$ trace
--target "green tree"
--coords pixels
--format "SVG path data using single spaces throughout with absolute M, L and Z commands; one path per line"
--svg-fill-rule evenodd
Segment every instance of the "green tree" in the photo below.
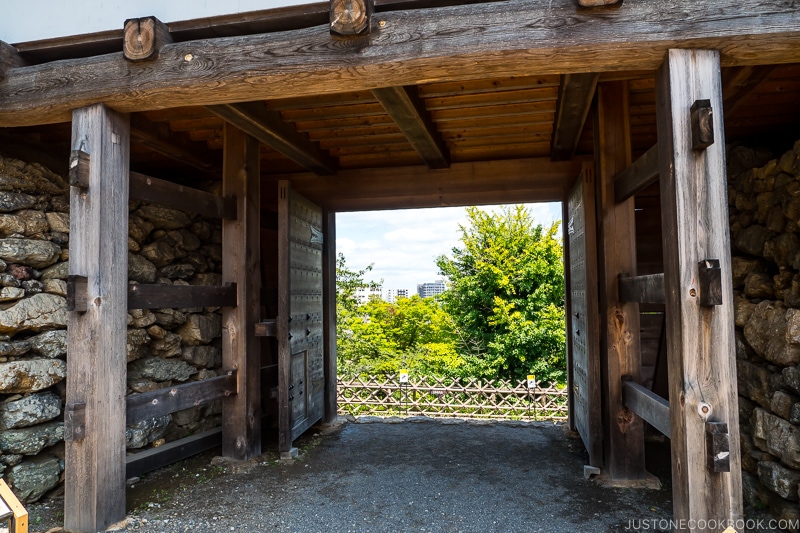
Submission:
M 459 347 L 470 373 L 486 378 L 522 379 L 532 372 L 541 380 L 563 383 L 566 378 L 563 250 L 558 234 L 559 222 L 546 229 L 541 225 L 536 225 L 530 212 L 522 206 L 504 208 L 498 213 L 488 213 L 473 207 L 467 208 L 468 224 L 461 227 L 461 246 L 452 249 L 452 257 L 441 255 L 436 261 L 441 273 L 449 279 L 449 288 L 442 296 L 444 308 L 451 316 Z

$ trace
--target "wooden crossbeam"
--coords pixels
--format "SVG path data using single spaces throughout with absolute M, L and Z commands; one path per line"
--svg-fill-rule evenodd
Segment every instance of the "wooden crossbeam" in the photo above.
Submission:
M 172 413 L 181 410 L 203 405 L 209 402 L 236 394 L 237 379 L 235 370 L 227 372 L 223 375 L 212 378 L 139 394 L 130 395 L 126 397 L 126 424 L 131 425 L 142 421 Z
M 729 118 L 733 116 L 735 112 L 743 101 L 754 91 L 759 84 L 763 81 L 773 72 L 776 67 L 775 65 L 755 65 L 749 66 L 736 67 L 728 71 L 724 77 L 722 90 L 724 111 Z
M 614 11 L 589 9 L 576 11 L 575 0 L 552 0 L 547 9 L 526 0 L 505 1 L 381 13 L 381 20 L 386 22 L 377 38 L 351 47 L 333 41 L 326 25 L 281 32 L 189 41 L 165 45 L 156 60 L 140 63 L 128 62 L 118 53 L 12 69 L 0 89 L 0 122 L 8 127 L 68 121 L 72 109 L 100 101 L 120 111 L 128 112 L 194 105 L 209 105 L 346 92 L 380 87 L 414 85 L 430 80 L 445 83 L 479 75 L 486 78 L 570 73 L 584 71 L 589 64 L 594 71 L 654 70 L 662 62 L 665 51 L 691 38 L 693 45 L 724 50 L 722 61 L 725 66 L 800 62 L 800 12 L 789 2 L 770 0 L 755 3 L 738 0 L 649 2 L 627 2 Z M 431 26 L 435 20 L 437 31 L 420 31 Z
M 236 198 L 224 197 L 164 180 L 159 179 L 135 172 L 130 172 L 130 198 L 150 202 L 185 211 L 193 212 L 205 216 L 233 220 L 237 218 Z
M 623 380 L 623 397 L 625 405 L 635 413 L 667 437 L 670 437 L 670 411 L 669 402 L 643 386 L 629 380 Z
M 623 302 L 648 303 L 662 304 L 665 303 L 664 273 L 650 275 L 630 276 L 621 273 L 618 278 L 618 284 L 619 300 Z
M 125 476 L 129 479 L 155 470 L 219 446 L 222 439 L 222 428 L 214 428 L 209 430 L 153 448 L 125 457 Z
M 658 145 L 654 145 L 646 153 L 641 156 L 631 165 L 617 175 L 614 181 L 614 189 L 615 201 L 618 203 L 624 201 L 657 181 L 658 177 Z
M 166 45 L 173 42 L 168 27 L 154 16 L 130 19 L 124 21 L 123 38 L 123 55 L 126 60 L 133 61 L 140 61 L 157 58 L 160 50 Z
M 426 109 L 424 103 L 417 93 L 416 87 L 386 87 L 388 88 L 373 89 L 372 92 L 415 149 L 430 168 L 445 168 L 449 166 L 449 153 Z
M 155 152 L 176 161 L 180 162 L 217 177 L 221 174 L 221 167 L 219 163 L 209 156 L 210 152 L 206 149 L 205 145 L 191 140 L 186 132 L 170 132 L 168 124 L 152 122 L 142 115 L 134 113 L 131 117 L 131 132 L 132 142 L 146 146 Z
M 26 62 L 18 53 L 15 47 L 0 40 L 0 82 L 4 79 L 7 72 L 10 68 L 25 66 Z
M 153 284 L 133 284 L 128 286 L 128 309 L 188 308 L 193 307 L 235 307 L 237 303 L 237 289 L 235 283 L 228 286 L 171 285 Z
M 297 132 L 292 125 L 283 121 L 278 111 L 268 109 L 263 102 L 249 102 L 237 104 L 228 104 L 209 106 L 208 109 L 216 115 L 311 171 L 321 175 L 335 174 L 336 164 L 333 159 L 316 144 L 308 139 L 307 135 Z
M 552 140 L 551 157 L 554 161 L 559 161 L 572 159 L 576 149 L 590 109 L 599 77 L 599 73 L 582 73 L 578 74 L 565 74 L 561 76 L 556 112 L 555 123 Z

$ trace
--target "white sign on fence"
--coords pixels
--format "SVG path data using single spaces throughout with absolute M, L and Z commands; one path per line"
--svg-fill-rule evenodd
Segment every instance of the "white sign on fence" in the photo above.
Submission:
M 536 388 L 536 384 L 535 375 L 532 374 L 527 376 L 527 387 L 530 389 Z
M 399 382 L 402 383 L 408 383 L 409 379 L 408 369 L 401 369 L 399 372 Z

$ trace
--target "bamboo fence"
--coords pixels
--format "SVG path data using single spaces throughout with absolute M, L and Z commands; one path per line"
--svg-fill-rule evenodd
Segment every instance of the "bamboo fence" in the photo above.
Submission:
M 407 382 L 400 382 L 399 375 L 389 375 L 381 377 L 371 376 L 340 377 L 338 381 L 338 405 L 340 413 L 354 415 L 447 417 L 522 420 L 564 420 L 568 419 L 567 388 L 537 382 L 531 388 L 526 380 L 515 383 L 501 380 L 491 381 L 472 379 L 420 377 L 409 377 Z

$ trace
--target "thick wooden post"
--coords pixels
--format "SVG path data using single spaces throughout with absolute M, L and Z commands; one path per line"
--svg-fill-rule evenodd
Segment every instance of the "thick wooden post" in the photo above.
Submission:
M 237 394 L 226 398 L 223 403 L 223 456 L 243 460 L 261 454 L 261 396 L 260 380 L 261 364 L 260 341 L 255 334 L 255 324 L 259 322 L 260 272 L 260 193 L 259 141 L 226 123 L 224 129 L 223 180 L 223 196 L 235 197 L 237 204 L 237 220 L 223 220 L 223 283 L 237 283 L 237 306 L 223 308 L 223 369 L 237 370 Z
M 324 237 L 323 248 L 323 326 L 324 348 L 325 386 L 325 409 L 324 422 L 329 423 L 335 422 L 337 415 L 337 348 L 336 325 L 336 262 L 337 258 L 336 247 L 335 212 L 323 211 L 323 233 Z
M 719 52 L 703 50 L 670 50 L 657 73 L 658 150 L 661 192 L 666 296 L 666 324 L 669 378 L 671 426 L 673 503 L 675 519 L 700 520 L 740 519 L 742 511 L 742 495 L 736 385 L 733 306 L 725 165 L 725 147 Z M 706 433 L 708 428 L 718 433 L 719 427 L 714 422 L 726 424 L 730 455 L 730 472 L 713 472 L 707 465 Z M 697 100 L 709 100 L 712 112 L 714 141 L 708 148 L 693 150 L 691 110 Z M 700 261 L 718 259 L 721 272 L 722 305 L 701 305 Z
M 125 518 L 125 425 L 127 290 L 128 272 L 127 249 L 129 181 L 129 117 L 111 110 L 101 104 L 74 110 L 72 123 L 73 175 L 81 174 L 85 179 L 82 186 L 71 186 L 70 246 L 69 275 L 86 278 L 78 299 L 85 302 L 84 310 L 70 310 L 68 320 L 68 372 L 65 423 L 66 456 L 65 527 L 68 531 L 93 533 Z
M 636 264 L 634 202 L 632 198 L 616 204 L 614 192 L 614 177 L 631 164 L 627 82 L 611 82 L 598 85 L 595 119 L 595 154 L 597 166 L 598 254 L 601 324 L 601 368 L 603 393 L 605 440 L 605 474 L 612 480 L 637 480 L 645 478 L 643 421 L 624 406 L 622 388 L 624 375 L 638 382 L 640 372 L 639 313 L 637 304 L 620 302 L 618 298 L 618 273 L 636 274 Z

